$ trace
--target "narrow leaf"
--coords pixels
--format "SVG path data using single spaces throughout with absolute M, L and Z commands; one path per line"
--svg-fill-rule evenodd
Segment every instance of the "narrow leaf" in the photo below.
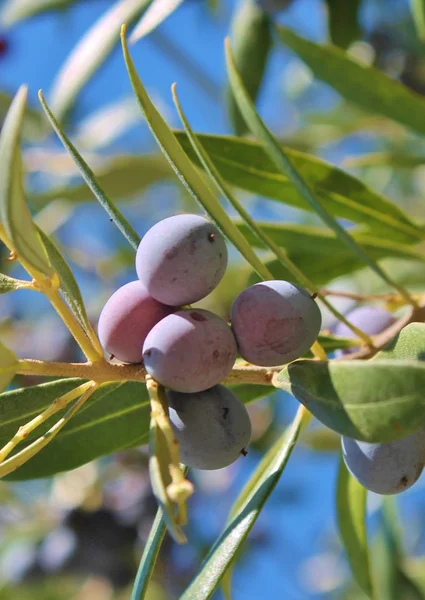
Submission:
M 336 493 L 336 504 L 338 525 L 340 534 L 352 572 L 358 584 L 369 597 L 373 597 L 368 543 L 366 525 L 366 509 L 367 491 L 348 471 L 341 456 L 340 461 Z
M 231 565 L 236 553 L 244 542 L 268 499 L 278 482 L 288 461 L 303 426 L 307 420 L 306 412 L 300 408 L 290 428 L 282 435 L 257 468 L 253 476 L 255 483 L 249 490 L 242 493 L 243 497 L 239 500 L 224 531 L 207 556 L 200 570 L 182 596 L 180 600 L 205 600 L 212 596 L 225 572 Z
M 141 196 L 146 189 L 157 183 L 171 179 L 175 180 L 174 174 L 162 155 L 143 155 L 139 156 L 129 155 L 117 155 L 103 163 L 96 169 L 96 180 L 99 187 L 107 193 L 108 197 L 112 197 L 119 201 Z M 81 185 L 67 185 L 51 189 L 45 192 L 30 195 L 31 203 L 37 207 L 42 207 L 54 200 L 61 199 L 77 204 L 93 200 L 93 196 L 86 184 L 82 183 Z
M 250 129 L 263 144 L 266 151 L 279 169 L 291 180 L 305 200 L 324 222 L 334 231 L 337 236 L 354 254 L 374 271 L 378 276 L 402 295 L 408 303 L 412 303 L 408 293 L 388 276 L 386 272 L 373 260 L 334 217 L 323 206 L 302 176 L 293 165 L 286 154 L 259 116 L 249 96 L 236 66 L 228 40 L 226 46 L 226 59 L 230 82 L 234 94 L 239 107 Z
M 359 63 L 335 46 L 321 46 L 302 37 L 285 27 L 277 27 L 277 32 L 282 42 L 294 51 L 308 66 L 312 71 L 315 77 L 329 84 L 346 99 L 369 111 L 385 116 L 421 134 L 425 134 L 425 101 L 422 96 L 410 90 L 399 82 L 392 79 L 374 67 L 366 66 Z
M 2 127 L 0 137 L 0 219 L 16 251 L 28 264 L 41 273 L 48 276 L 54 275 L 44 247 L 39 237 L 25 200 L 23 182 L 22 160 L 19 147 L 21 131 L 25 112 L 27 93 L 26 87 L 21 87 L 14 99 Z
M 81 293 L 72 271 L 68 265 L 55 244 L 42 230 L 38 228 L 39 234 L 43 242 L 52 265 L 60 279 L 60 289 L 73 313 L 83 329 L 98 351 L 102 356 L 103 352 L 96 335 L 89 320 Z
M 123 26 L 122 33 L 122 43 L 125 60 L 130 79 L 144 116 L 150 129 L 162 151 L 180 180 L 185 186 L 193 198 L 199 202 L 224 233 L 257 272 L 265 279 L 270 277 L 262 263 L 226 212 L 184 152 L 171 130 L 155 107 L 138 76 L 128 50 L 126 39 L 126 30 Z
M 306 180 L 315 192 L 325 208 L 336 217 L 344 218 L 356 223 L 367 225 L 372 230 L 380 231 L 394 239 L 399 239 L 405 243 L 409 243 L 423 239 L 424 232 L 412 222 L 403 210 L 380 194 L 368 187 L 361 181 L 332 165 L 313 156 L 287 147 L 282 147 L 291 162 Z M 271 198 L 307 211 L 312 211 L 311 207 L 304 199 L 292 182 L 276 165 L 266 152 L 262 144 L 255 141 L 228 136 L 221 136 L 196 133 L 197 138 L 223 178 L 232 185 L 252 193 Z M 175 135 L 185 151 L 195 164 L 201 164 L 185 132 L 176 131 Z
M 149 3 L 151 0 L 118 0 L 102 16 L 84 35 L 65 62 L 54 83 L 50 97 L 53 113 L 57 115 L 58 122 L 62 121 L 72 106 L 80 91 L 110 54 L 119 41 L 119 33 L 122 23 L 131 23 Z
M 14 376 L 18 366 L 18 359 L 13 352 L 6 347 L 0 343 L 0 392 L 7 388 Z
M 174 12 L 183 2 L 183 0 L 152 0 L 152 3 L 135 27 L 130 38 L 130 42 L 134 43 L 154 30 Z
M 100 456 L 107 455 L 125 448 L 135 447 L 148 442 L 150 409 L 145 385 L 141 383 L 127 382 L 123 384 L 111 383 L 102 385 L 88 401 L 81 411 L 76 414 L 51 443 L 19 469 L 6 477 L 11 480 L 24 480 L 50 476 L 56 473 L 74 469 Z M 2 446 L 8 442 L 20 427 L 44 410 L 58 397 L 66 393 L 84 382 L 80 379 L 65 379 L 3 393 L 0 397 L 0 442 Z M 23 449 L 50 428 L 59 417 L 55 415 L 31 434 L 18 448 Z
M 135 580 L 130 600 L 144 600 L 148 586 L 155 564 L 160 548 L 166 532 L 166 526 L 162 511 L 159 507 L 158 509 L 147 540 L 144 549 Z
M 76 164 L 88 186 L 95 196 L 101 205 L 124 236 L 136 250 L 141 239 L 130 224 L 109 198 L 99 184 L 94 174 L 68 138 L 51 111 L 45 101 L 41 91 L 39 91 L 39 98 L 47 117 L 56 133 Z
M 246 85 L 247 90 L 251 98 L 255 102 L 261 86 L 269 55 L 272 46 L 271 25 L 270 18 L 254 0 L 246 0 L 237 6 L 231 25 L 231 38 L 233 43 L 236 63 Z M 232 91 L 228 88 L 227 97 L 229 116 L 236 134 L 240 136 L 247 132 L 247 127 L 235 101 Z

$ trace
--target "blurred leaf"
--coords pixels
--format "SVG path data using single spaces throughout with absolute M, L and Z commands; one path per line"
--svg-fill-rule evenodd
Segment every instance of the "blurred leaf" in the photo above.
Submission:
M 172 171 L 161 155 L 136 156 L 132 155 L 117 155 L 105 162 L 98 170 L 96 177 L 99 186 L 107 191 L 108 195 L 118 200 L 122 200 L 141 194 L 150 186 L 173 177 Z M 31 196 L 31 201 L 35 206 L 40 207 L 56 199 L 63 199 L 75 203 L 80 203 L 92 200 L 92 194 L 85 184 L 80 185 L 68 185 L 50 190 L 43 193 Z
M 415 26 L 417 34 L 419 39 L 423 42 L 425 41 L 425 0 L 410 0 L 410 4 L 412 16 Z
M 130 42 L 134 43 L 154 30 L 174 12 L 183 2 L 183 0 L 152 0 L 152 5 L 148 8 L 135 27 L 130 38 Z
M 0 137 L 0 219 L 17 253 L 30 265 L 45 275 L 49 276 L 54 275 L 44 247 L 39 236 L 26 203 L 24 194 L 22 160 L 20 150 L 20 142 L 21 130 L 25 112 L 27 93 L 26 87 L 21 87 L 14 99 L 2 127 Z
M 375 260 L 371 258 L 344 227 L 333 216 L 322 204 L 300 172 L 295 168 L 290 159 L 257 113 L 255 106 L 250 98 L 236 65 L 228 38 L 226 44 L 226 63 L 230 84 L 239 108 L 251 131 L 263 145 L 268 155 L 282 173 L 289 178 L 305 200 L 320 218 L 336 235 L 345 245 L 348 249 L 362 261 L 384 281 L 390 286 L 396 289 L 409 304 L 411 299 L 406 291 L 395 282 L 389 276 Z
M 57 10 L 61 10 L 77 2 L 77 0 L 6 0 L 6 3 L 0 15 L 0 21 L 3 26 L 10 27 L 18 22 L 42 13 Z
M 245 404 L 249 404 L 261 399 L 267 397 L 272 394 L 277 390 L 271 386 L 256 385 L 246 384 L 237 384 L 235 385 L 228 386 L 239 399 L 239 400 Z
M 258 273 L 265 277 L 267 277 L 262 263 L 244 237 L 237 228 L 207 184 L 188 158 L 167 124 L 155 107 L 140 80 L 128 51 L 125 37 L 126 32 L 124 27 L 122 33 L 122 45 L 127 68 L 132 85 L 147 123 L 158 144 L 178 177 L 193 198 L 199 202 L 228 238 Z
M 289 256 L 298 256 L 303 255 L 314 262 L 324 260 L 331 264 L 334 260 L 345 259 L 355 258 L 352 254 L 335 235 L 327 229 L 320 227 L 271 222 L 256 222 L 264 233 L 286 250 Z M 361 231 L 352 231 L 353 238 L 375 259 L 381 259 L 386 257 L 403 258 L 414 260 L 425 261 L 425 254 L 400 244 L 374 237 Z M 245 224 L 237 222 L 238 227 L 253 246 L 263 248 L 258 239 Z M 356 258 L 360 269 L 365 264 Z M 320 248 L 320 256 L 317 255 Z
M 46 128 L 44 120 L 41 112 L 27 106 L 26 105 L 22 126 L 22 132 L 24 137 L 37 137 L 44 133 Z M 3 122 L 13 100 L 13 98 L 7 93 L 3 91 L 0 91 L 0 122 Z
M 76 280 L 70 268 L 62 256 L 60 252 L 52 240 L 40 229 L 38 229 L 39 234 L 43 242 L 52 265 L 60 279 L 60 289 L 73 313 L 76 318 L 100 354 L 104 354 L 102 350 L 88 318 L 86 310 L 82 296 Z
M 325 452 L 335 452 L 340 451 L 341 445 L 341 436 L 329 428 L 321 426 L 305 430 L 300 437 L 300 443 L 316 451 Z
M 6 477 L 11 480 L 21 480 L 47 477 L 59 472 L 74 469 L 100 456 L 107 455 L 125 448 L 135 447 L 147 443 L 150 415 L 150 409 L 145 385 L 141 383 L 127 382 L 123 384 L 111 383 L 102 385 L 57 436 L 47 446 L 20 468 Z M 0 443 L 5 445 L 13 436 L 19 427 L 47 408 L 54 400 L 82 383 L 81 379 L 64 379 L 48 383 L 4 393 L 0 396 Z M 31 434 L 18 448 L 23 449 L 52 426 L 58 417 L 54 416 Z
M 325 208 L 336 217 L 367 225 L 373 230 L 385 232 L 391 239 L 409 243 L 423 239 L 423 233 L 409 218 L 402 209 L 365 185 L 361 181 L 328 163 L 317 158 L 285 147 L 285 152 L 293 164 L 305 178 L 316 194 Z M 234 137 L 197 134 L 198 139 L 222 176 L 231 184 L 252 193 L 278 200 L 286 204 L 312 212 L 311 207 L 302 197 L 288 177 L 279 170 L 260 143 Z M 184 132 L 175 132 L 176 137 L 193 162 L 200 164 L 192 147 Z
M 345 49 L 356 40 L 361 38 L 361 33 L 359 23 L 359 11 L 362 0 L 326 0 L 328 16 L 328 26 L 330 38 L 333 44 Z
M 78 128 L 74 136 L 74 140 L 76 144 L 92 151 L 101 149 L 107 146 L 113 142 L 138 121 L 140 117 L 139 107 L 133 97 L 127 97 L 103 106 L 87 117 L 78 124 Z
M 130 24 L 150 2 L 150 0 L 118 0 L 111 6 L 91 28 L 87 31 L 68 57 L 56 78 L 50 96 L 50 105 L 59 122 L 63 121 L 66 115 L 73 105 L 78 94 L 84 86 L 105 61 L 119 41 L 119 31 L 123 23 Z
M 418 94 L 412 91 L 397 81 L 392 79 L 374 67 L 364 66 L 350 57 L 346 53 L 334 46 L 321 46 L 299 36 L 289 29 L 284 27 L 277 27 L 277 32 L 282 42 L 294 51 L 308 66 L 312 71 L 315 77 L 326 82 L 348 100 L 369 111 L 381 114 L 406 126 L 421 134 L 425 134 L 425 121 L 422 116 L 425 112 L 425 100 Z
M 371 361 L 335 361 L 325 362 L 302 360 L 291 363 L 276 377 L 275 385 L 291 393 L 311 411 L 322 423 L 341 434 L 356 439 L 375 443 L 396 440 L 416 431 L 425 425 L 425 415 L 421 409 L 423 401 L 423 387 L 425 383 L 425 363 L 420 361 L 406 360 L 375 359 Z
M 227 526 L 206 557 L 200 570 L 186 590 L 181 596 L 181 600 L 202 600 L 210 598 L 219 584 L 221 579 L 226 571 L 231 565 L 235 555 L 245 540 L 280 478 L 292 452 L 302 427 L 306 420 L 306 413 L 300 408 L 291 426 L 278 440 L 261 461 L 233 507 Z
M 357 582 L 369 598 L 373 597 L 373 587 L 370 569 L 370 561 L 366 525 L 366 510 L 367 490 L 349 473 L 341 455 L 336 491 L 336 504 L 339 532 L 354 576 Z
M 347 168 L 357 168 L 379 166 L 390 166 L 394 168 L 414 168 L 425 165 L 425 155 L 411 155 L 403 153 L 378 152 L 380 153 L 371 153 L 350 157 L 346 157 L 344 160 L 344 166 Z
M 40 100 L 47 117 L 56 133 L 78 167 L 82 176 L 93 193 L 101 205 L 109 215 L 116 226 L 132 246 L 136 250 L 141 239 L 130 224 L 105 193 L 99 184 L 94 174 L 68 138 L 51 111 L 47 105 L 41 92 L 39 94 Z
M 7 388 L 7 387 L 13 378 L 15 374 L 16 369 L 18 365 L 18 359 L 14 353 L 6 347 L 0 342 L 0 392 Z
M 231 23 L 231 37 L 233 44 L 236 63 L 245 82 L 248 93 L 254 102 L 257 98 L 262 82 L 272 44 L 270 17 L 262 10 L 254 0 L 243 0 L 237 7 Z M 247 132 L 247 127 L 235 101 L 232 91 L 227 89 L 229 116 L 235 132 L 240 136 Z
M 144 600 L 150 580 L 160 548 L 166 532 L 166 527 L 162 511 L 159 507 L 148 536 L 135 580 L 130 600 Z

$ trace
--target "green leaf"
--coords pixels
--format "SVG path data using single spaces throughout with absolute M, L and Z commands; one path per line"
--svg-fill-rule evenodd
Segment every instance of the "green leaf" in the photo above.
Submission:
M 264 278 L 268 278 L 268 274 L 265 270 L 262 263 L 221 205 L 216 197 L 186 155 L 170 128 L 157 110 L 151 100 L 138 76 L 128 50 L 125 37 L 126 32 L 124 27 L 122 33 L 122 43 L 125 61 L 132 85 L 145 119 L 161 150 L 164 154 L 178 177 L 193 198 L 203 207 L 224 233 L 257 272 Z
M 420 361 L 405 360 L 376 359 L 372 361 L 345 360 L 325 362 L 302 360 L 296 361 L 287 366 L 276 378 L 275 385 L 291 393 L 311 411 L 322 423 L 341 434 L 356 439 L 375 443 L 396 440 L 416 431 L 425 425 L 425 415 L 421 409 L 423 401 L 423 387 L 425 383 L 425 363 Z
M 268 223 L 256 222 L 263 232 L 272 240 L 284 249 L 290 260 L 302 271 L 305 276 L 316 284 L 322 285 L 337 278 L 364 268 L 364 263 L 350 252 L 333 233 L 321 227 L 306 226 L 293 224 Z M 374 237 L 361 231 L 352 231 L 355 240 L 376 260 L 387 258 L 393 258 L 420 261 L 425 260 L 425 254 L 417 250 L 393 241 Z M 268 253 L 265 260 L 266 265 L 276 279 L 293 280 L 292 272 Z M 253 247 L 262 247 L 257 237 L 251 233 L 246 225 L 236 223 Z M 255 273 L 250 278 L 251 282 L 257 281 Z
M 356 168 L 380 166 L 389 166 L 393 168 L 403 169 L 416 168 L 416 167 L 425 165 L 425 155 L 415 155 L 402 153 L 386 152 L 378 152 L 376 153 L 370 153 L 363 155 L 359 155 L 351 157 L 346 157 L 344 160 L 344 166 L 348 168 Z
M 63 120 L 74 103 L 77 96 L 85 85 L 105 61 L 119 41 L 119 33 L 122 23 L 131 23 L 143 10 L 149 4 L 150 0 L 118 0 L 101 17 L 84 35 L 68 57 L 56 78 L 50 97 L 50 105 L 59 122 Z
M 8 293 L 13 291 L 27 287 L 27 286 L 30 283 L 25 281 L 16 279 L 8 276 L 4 274 L 0 273 L 0 294 Z
M 204 600 L 210 598 L 219 584 L 222 577 L 231 565 L 236 553 L 244 542 L 266 502 L 279 480 L 288 461 L 305 421 L 305 413 L 300 409 L 291 426 L 278 440 L 262 460 L 248 483 L 242 492 L 231 512 L 231 516 L 225 529 L 208 554 L 200 570 L 187 589 L 181 596 L 181 600 Z
M 391 239 L 409 243 L 423 239 L 424 233 L 409 218 L 402 209 L 365 185 L 361 181 L 328 163 L 310 155 L 285 147 L 285 152 L 293 164 L 310 185 L 326 209 L 336 217 L 345 219 L 369 226 L 372 231 L 377 230 L 387 234 Z M 312 212 L 311 208 L 287 176 L 283 174 L 267 154 L 262 145 L 254 141 L 228 136 L 196 134 L 203 147 L 223 178 L 233 185 L 249 192 L 274 199 L 295 207 Z M 201 164 L 185 133 L 178 131 L 175 135 L 186 153 L 197 166 Z
M 6 347 L 0 342 L 0 392 L 7 388 L 14 376 L 18 366 L 18 359 L 14 353 Z
M 416 30 L 418 37 L 422 42 L 425 41 L 425 0 L 410 0 L 411 11 Z
M 104 354 L 102 350 L 89 320 L 81 293 L 72 271 L 62 256 L 60 252 L 52 240 L 38 227 L 39 234 L 43 242 L 52 265 L 59 277 L 60 281 L 60 289 L 73 313 L 83 329 L 95 345 L 101 355 Z
M 44 449 L 16 471 L 6 477 L 11 480 L 24 480 L 50 476 L 56 473 L 73 469 L 94 459 L 117 451 L 147 443 L 150 417 L 150 409 L 145 385 L 141 383 L 127 382 L 123 384 L 111 383 L 102 385 L 57 436 Z M 84 382 L 79 379 L 66 379 L 3 393 L 0 397 L 0 444 L 3 445 L 9 441 L 20 427 L 45 409 L 58 397 Z M 55 415 L 39 428 L 29 435 L 25 442 L 18 446 L 17 450 L 24 448 L 50 428 L 59 417 Z
M 359 23 L 359 12 L 361 0 L 326 0 L 328 16 L 328 26 L 330 38 L 333 44 L 344 49 L 356 40 L 361 38 L 361 33 Z
M 135 27 L 130 38 L 130 42 L 134 43 L 154 30 L 174 12 L 183 2 L 183 0 L 152 0 L 152 3 Z
M 26 105 L 27 91 L 26 87 L 21 87 L 17 93 L 9 109 L 1 130 L 0 141 L 0 219 L 16 251 L 27 263 L 40 272 L 48 276 L 54 275 L 50 264 L 44 247 L 39 237 L 26 203 L 24 194 L 22 161 L 19 144 Z
M 250 404 L 268 396 L 272 394 L 277 390 L 271 386 L 256 385 L 246 384 L 235 384 L 237 385 L 226 386 L 237 396 L 239 400 L 245 404 Z
M 315 77 L 329 84 L 346 99 L 369 111 L 385 116 L 421 134 L 425 134 L 425 101 L 422 96 L 410 90 L 399 82 L 392 79 L 374 67 L 364 66 L 348 56 L 345 52 L 334 46 L 322 46 L 299 36 L 286 27 L 277 27 L 277 32 L 282 42 L 294 51 L 307 65 L 311 70 Z
M 96 179 L 98 186 L 102 189 L 107 190 L 108 196 L 121 200 L 131 198 L 143 193 L 147 188 L 159 182 L 170 179 L 173 175 L 172 171 L 161 155 L 136 156 L 132 155 L 118 155 L 108 160 L 97 169 Z M 61 199 L 77 204 L 92 200 L 92 194 L 85 184 L 72 186 L 68 185 L 52 189 L 41 194 L 31 195 L 31 203 L 38 207 L 42 207 L 54 200 Z
M 369 597 L 373 597 L 373 588 L 370 569 L 370 561 L 366 525 L 366 512 L 367 490 L 349 473 L 341 456 L 336 491 L 336 507 L 339 532 L 354 576 L 358 584 Z
M 262 10 L 254 0 L 245 0 L 238 5 L 231 26 L 231 36 L 233 43 L 236 63 L 246 85 L 247 90 L 251 98 L 255 102 L 261 86 L 272 44 L 271 27 L 270 17 Z M 227 89 L 227 97 L 229 116 L 235 132 L 240 136 L 247 132 L 247 127 L 234 99 L 231 89 Z
M 77 2 L 77 0 L 8 0 L 3 10 L 0 15 L 0 21 L 4 27 L 9 27 L 21 21 L 45 12 L 56 10 L 62 10 L 71 5 Z
M 146 542 L 135 580 L 130 600 L 144 600 L 148 586 L 160 548 L 166 532 L 166 525 L 163 516 L 162 510 L 158 508 L 155 518 L 150 531 L 148 539 Z
M 41 92 L 39 94 L 40 100 L 47 117 L 56 133 L 76 164 L 88 186 L 104 209 L 109 215 L 117 227 L 135 249 L 136 250 L 141 239 L 130 224 L 105 193 L 103 189 L 98 182 L 94 174 L 68 138 L 51 111 L 47 105 Z
M 413 303 L 408 293 L 394 281 L 388 275 L 357 243 L 351 235 L 333 216 L 322 204 L 320 200 L 312 190 L 307 182 L 294 166 L 285 152 L 259 116 L 252 101 L 249 96 L 237 67 L 229 44 L 227 39 L 226 48 L 226 61 L 230 84 L 239 108 L 253 134 L 262 142 L 267 153 L 282 173 L 290 179 L 308 204 L 346 246 L 355 255 L 375 272 L 386 283 L 397 290 L 407 303 Z

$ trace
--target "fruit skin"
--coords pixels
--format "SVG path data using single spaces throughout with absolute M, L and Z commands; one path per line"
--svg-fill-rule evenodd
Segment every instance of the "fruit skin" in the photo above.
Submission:
M 199 393 L 187 394 L 171 391 L 167 392 L 170 407 L 169 411 L 171 423 L 176 437 L 180 445 L 180 460 L 189 467 L 210 470 L 223 468 L 235 462 L 250 441 L 251 435 L 251 422 L 246 408 L 230 390 L 220 384 Z
M 212 292 L 221 280 L 227 266 L 227 250 L 224 238 L 215 226 L 204 217 L 190 214 L 182 214 L 167 218 L 159 222 L 148 231 L 140 242 L 136 256 L 136 268 L 138 277 L 152 296 L 162 303 L 173 306 L 181 306 L 198 301 Z
M 379 494 L 396 494 L 406 490 L 416 482 L 423 470 L 425 454 L 425 428 L 417 432 L 394 442 L 375 444 L 359 441 L 342 436 L 341 442 L 344 461 L 349 471 L 366 489 Z
M 290 362 L 306 353 L 317 338 L 321 325 L 321 314 L 317 305 L 306 290 L 289 282 L 276 280 L 258 283 L 248 288 L 238 295 L 232 306 L 231 311 L 232 328 L 237 341 L 239 352 L 244 359 L 253 364 L 261 366 L 274 366 Z
M 384 309 L 378 307 L 364 305 L 358 307 L 347 313 L 346 317 L 351 323 L 364 331 L 367 335 L 377 335 L 393 324 L 396 320 L 392 314 Z M 338 322 L 334 329 L 334 334 L 339 337 L 354 338 L 354 333 L 345 324 Z M 361 347 L 352 347 L 337 352 L 335 356 L 340 356 L 346 354 L 350 354 L 359 350 Z
M 99 339 L 104 350 L 123 362 L 138 363 L 142 362 L 142 348 L 146 337 L 151 329 L 162 319 L 171 313 L 174 309 L 160 303 L 151 297 L 140 281 L 136 280 L 121 287 L 108 299 L 99 317 L 98 326 Z
M 207 389 L 219 383 L 226 377 L 233 367 L 237 354 L 236 342 L 229 326 L 218 316 L 208 311 L 199 309 L 187 309 L 171 314 L 161 321 L 151 330 L 146 339 L 143 348 L 143 357 L 146 370 L 153 378 L 166 387 L 179 392 L 194 393 Z

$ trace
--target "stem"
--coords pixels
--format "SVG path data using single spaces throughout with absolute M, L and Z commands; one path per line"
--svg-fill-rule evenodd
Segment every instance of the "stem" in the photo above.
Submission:
M 27 438 L 29 434 L 42 424 L 55 413 L 61 410 L 78 397 L 93 385 L 92 382 L 88 382 L 79 386 L 60 397 L 54 400 L 52 404 L 44 411 L 39 415 L 23 426 L 20 427 L 15 435 L 0 451 L 0 463 L 2 463 L 10 453 L 19 443 Z
M 323 361 L 327 361 L 327 357 L 326 353 L 321 344 L 317 341 L 311 346 L 311 351 L 316 358 Z
M 90 386 L 59 421 L 49 429 L 46 433 L 24 449 L 0 464 L 0 478 L 4 477 L 19 468 L 35 455 L 51 441 L 74 415 L 78 411 L 97 388 L 98 384 L 94 382 L 90 382 Z

